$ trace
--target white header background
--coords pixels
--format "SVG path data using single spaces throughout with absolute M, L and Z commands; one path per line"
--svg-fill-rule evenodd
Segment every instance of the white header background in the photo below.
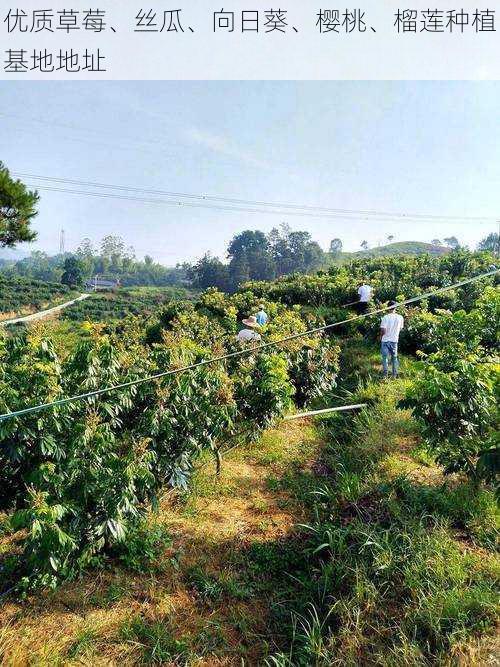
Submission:
M 429 5 L 429 0 L 355 0 L 355 4 L 334 2 L 321 5 L 301 0 L 281 0 L 277 3 L 247 0 L 233 0 L 217 5 L 204 0 L 163 0 L 91 0 L 48 0 L 1 0 L 0 45 L 2 63 L 0 79 L 9 80 L 171 79 L 308 80 L 347 79 L 351 80 L 410 79 L 500 79 L 500 8 L 497 0 L 435 0 Z M 475 10 L 495 10 L 496 32 L 478 32 L 470 25 L 462 35 L 459 31 L 431 34 L 422 32 L 399 34 L 394 26 L 396 11 L 410 8 L 420 11 L 429 9 L 469 11 L 472 17 Z M 8 32 L 4 20 L 9 10 L 23 9 L 29 16 L 34 9 L 51 9 L 54 14 L 61 9 L 86 11 L 91 8 L 105 10 L 106 30 L 98 34 L 81 29 L 67 34 L 63 31 L 32 33 Z M 7 49 L 44 50 L 57 54 L 59 50 L 94 51 L 99 47 L 105 58 L 106 72 L 82 72 L 72 74 L 62 71 L 43 73 L 36 70 L 19 73 L 4 72 Z M 360 10 L 365 12 L 366 24 L 377 29 L 375 34 L 369 27 L 365 33 L 320 33 L 316 23 L 319 9 Z M 185 33 L 134 33 L 137 12 L 151 10 L 158 12 L 157 21 L 161 26 L 163 11 L 179 9 Z M 286 10 L 289 24 L 286 34 L 264 32 L 263 20 L 266 10 Z M 235 12 L 235 30 L 231 33 L 213 30 L 213 13 L 221 10 Z M 260 33 L 241 32 L 241 10 L 259 10 L 261 19 Z M 191 26 L 195 32 L 191 33 L 186 26 Z

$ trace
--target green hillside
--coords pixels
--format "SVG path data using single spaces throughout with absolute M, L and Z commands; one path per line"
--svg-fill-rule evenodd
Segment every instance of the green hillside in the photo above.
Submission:
M 325 254 L 328 259 L 328 265 L 333 264 L 341 264 L 354 259 L 359 259 L 382 256 L 417 255 L 428 254 L 432 256 L 442 256 L 450 252 L 450 248 L 429 243 L 414 241 L 406 241 L 402 242 L 396 242 L 362 251 L 350 252 L 343 252 L 339 255 L 335 257 L 328 253 Z
M 436 256 L 440 256 L 450 252 L 450 248 L 429 243 L 413 241 L 408 241 L 404 242 L 396 242 L 364 251 L 360 251 L 353 253 L 345 253 L 352 257 L 360 258 L 367 257 L 393 255 L 405 254 L 406 255 L 413 255 L 428 254 Z
M 27 278 L 4 276 L 0 275 L 0 321 L 18 315 L 27 314 L 70 299 L 74 293 L 67 286 L 60 283 L 48 282 Z
M 64 320 L 81 321 L 90 320 L 95 322 L 122 319 L 128 315 L 147 315 L 157 308 L 173 300 L 189 299 L 196 295 L 195 291 L 180 287 L 137 287 L 121 289 L 115 293 L 102 293 L 94 294 L 84 301 L 78 302 L 67 308 L 62 315 Z

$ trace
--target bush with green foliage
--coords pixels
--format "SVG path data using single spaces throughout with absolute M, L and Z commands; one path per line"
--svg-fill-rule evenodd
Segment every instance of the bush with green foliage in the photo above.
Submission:
M 498 396 L 498 376 L 494 364 L 485 362 L 479 347 L 472 351 L 472 346 L 458 340 L 450 339 L 447 345 L 427 358 L 407 394 L 405 404 L 411 408 L 422 425 L 423 435 L 430 450 L 438 462 L 444 466 L 446 472 L 464 472 L 473 479 L 490 478 L 500 471 L 490 469 L 498 463 L 498 443 L 495 435 L 498 424 L 497 402 Z M 464 317 L 457 317 L 459 326 Z
M 293 305 L 297 304 L 317 307 L 326 306 L 335 308 L 358 299 L 357 288 L 363 282 L 368 282 L 374 289 L 375 302 L 382 303 L 400 298 L 407 299 L 489 271 L 494 260 L 493 256 L 487 252 L 472 253 L 464 250 L 456 250 L 442 257 L 435 257 L 430 255 L 381 257 L 355 260 L 341 267 L 333 266 L 326 272 L 320 272 L 316 276 L 290 275 L 271 282 L 247 282 L 243 289 L 252 292 L 258 297 Z M 430 309 L 457 308 L 470 309 L 487 284 L 495 284 L 495 276 L 483 281 L 431 297 L 429 304 Z
M 284 354 L 264 352 L 251 356 L 241 363 L 240 370 L 235 377 L 235 398 L 243 419 L 255 422 L 258 428 L 265 428 L 270 425 L 275 418 L 285 413 L 291 407 L 294 389 L 289 376 L 287 366 L 287 360 Z
M 253 351 L 224 363 L 199 366 L 188 373 L 182 373 L 13 419 L 0 422 L 0 484 L 3 490 L 2 509 L 12 513 L 12 529 L 25 531 L 23 558 L 13 577 L 25 577 L 24 586 L 52 585 L 61 579 L 74 577 L 85 567 L 100 562 L 103 554 L 113 552 L 141 522 L 161 486 L 168 485 L 186 489 L 195 458 L 203 451 L 212 451 L 217 460 L 224 441 L 247 424 L 257 433 L 290 409 L 295 391 L 299 390 L 302 401 L 317 394 L 326 378 L 333 384 L 336 365 L 336 349 L 330 349 L 327 342 L 297 340 L 280 350 Z M 153 335 L 133 319 L 114 326 L 89 328 L 89 338 L 61 358 L 48 336 L 32 328 L 19 337 L 2 339 L 0 350 L 0 409 L 2 413 L 130 381 L 196 363 L 223 352 L 242 349 L 235 336 L 236 308 L 225 296 L 211 291 L 197 304 L 171 303 L 161 312 Z M 305 327 L 297 311 L 283 312 L 269 336 Z M 316 350 L 307 363 L 297 363 L 309 348 Z
M 0 423 L 2 503 L 6 509 L 14 507 L 13 527 L 26 529 L 24 569 L 33 583 L 48 584 L 60 577 L 70 577 L 92 562 L 99 553 L 124 540 L 128 531 L 141 517 L 160 485 L 168 483 L 185 486 L 194 454 L 214 447 L 222 435 L 232 428 L 235 407 L 229 377 L 221 370 L 202 367 L 193 373 L 169 377 L 160 383 L 150 383 L 59 407 Z M 27 336 L 24 340 L 12 339 L 3 343 L 0 411 L 12 410 L 21 405 L 47 402 L 61 397 L 133 379 L 160 370 L 165 363 L 183 365 L 207 356 L 208 351 L 180 341 L 174 350 L 158 346 L 148 357 L 135 341 L 110 341 L 105 337 L 83 343 L 62 362 L 48 342 Z
M 491 287 L 487 287 L 479 297 L 474 305 L 479 315 L 479 323 L 481 334 L 481 343 L 485 349 L 492 352 L 499 349 L 500 343 L 500 288 Z

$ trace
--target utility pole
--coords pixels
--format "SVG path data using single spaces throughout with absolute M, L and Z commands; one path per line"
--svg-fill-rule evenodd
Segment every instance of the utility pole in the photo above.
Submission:
M 65 255 L 65 230 L 63 229 L 61 229 L 60 235 L 60 239 L 59 254 L 63 255 L 64 253 Z

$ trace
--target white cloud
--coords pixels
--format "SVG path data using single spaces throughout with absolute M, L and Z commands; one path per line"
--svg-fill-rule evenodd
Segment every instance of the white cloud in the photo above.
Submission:
M 268 170 L 272 168 L 270 164 L 256 157 L 249 152 L 241 149 L 234 145 L 229 140 L 224 137 L 205 130 L 193 127 L 186 132 L 186 137 L 189 142 L 201 146 L 218 154 L 232 158 L 246 165 L 262 169 Z

